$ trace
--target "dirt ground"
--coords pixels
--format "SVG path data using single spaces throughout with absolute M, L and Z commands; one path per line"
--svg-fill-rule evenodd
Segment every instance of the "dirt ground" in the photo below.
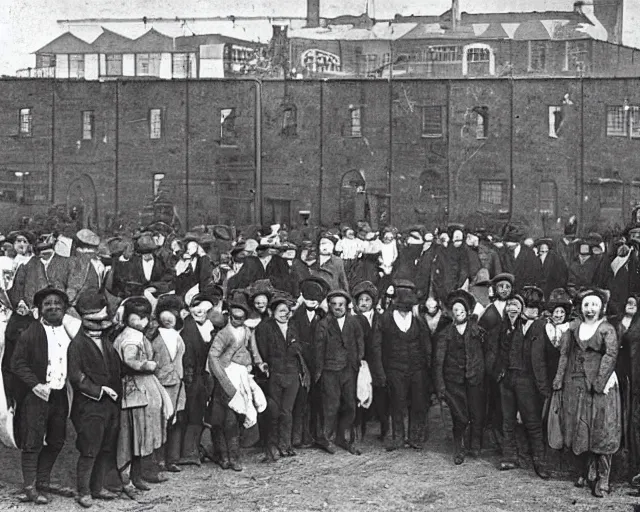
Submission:
M 569 465 L 557 463 L 559 457 L 552 455 L 558 469 L 551 481 L 541 481 L 523 459 L 528 468 L 502 472 L 496 469 L 499 459 L 496 450 L 485 450 L 479 460 L 468 459 L 461 467 L 452 462 L 450 430 L 443 425 L 439 407 L 432 407 L 430 413 L 430 437 L 422 453 L 408 448 L 388 454 L 376 438 L 377 430 L 372 424 L 361 446 L 364 455 L 354 456 L 340 451 L 332 456 L 315 449 L 299 450 L 297 457 L 284 459 L 273 465 L 262 464 L 259 449 L 243 450 L 244 471 L 240 473 L 222 470 L 210 462 L 200 468 L 188 467 L 178 474 L 169 474 L 170 481 L 153 487 L 137 502 L 126 499 L 110 502 L 94 502 L 93 510 L 107 510 L 128 512 L 211 511 L 257 512 L 300 511 L 457 511 L 464 510 L 488 512 L 505 511 L 538 511 L 571 512 L 632 511 L 640 499 L 628 496 L 629 486 L 621 482 L 614 483 L 612 495 L 602 499 L 593 498 L 588 490 L 574 488 Z M 0 448 L 0 510 L 65 512 L 82 509 L 71 499 L 55 497 L 47 508 L 18 503 L 16 498 L 21 482 L 19 451 Z M 73 430 L 70 426 L 67 444 L 54 470 L 60 483 L 74 486 L 76 455 Z M 445 410 L 445 424 L 449 421 Z

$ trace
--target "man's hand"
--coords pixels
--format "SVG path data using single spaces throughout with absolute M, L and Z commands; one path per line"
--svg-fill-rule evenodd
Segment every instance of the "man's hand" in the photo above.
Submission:
M 257 365 L 261 372 L 265 374 L 268 379 L 269 376 L 269 367 L 267 363 L 263 362 Z
M 49 397 L 50 393 L 50 387 L 46 384 L 42 384 L 40 383 L 38 384 L 32 388 L 32 390 L 36 396 L 37 396 L 43 400 L 48 402 Z
M 107 386 L 102 386 L 102 392 L 107 394 L 113 401 L 117 401 L 118 397 L 118 394 L 111 388 Z
M 21 300 L 18 305 L 16 309 L 16 311 L 19 315 L 24 316 L 28 315 L 31 311 L 27 305 L 24 301 L 25 300 Z
M 553 382 L 553 390 L 557 391 L 562 389 L 563 384 L 562 379 L 556 378 L 555 378 Z
M 154 372 L 157 366 L 157 362 L 150 360 L 148 360 L 142 364 L 142 370 L 147 372 L 152 373 Z

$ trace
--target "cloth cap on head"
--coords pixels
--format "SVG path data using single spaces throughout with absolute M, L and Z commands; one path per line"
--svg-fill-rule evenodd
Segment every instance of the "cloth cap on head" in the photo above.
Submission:
M 183 243 L 187 244 L 189 242 L 193 241 L 199 244 L 201 239 L 202 234 L 201 233 L 193 232 L 188 232 L 184 235 L 183 239 Z
M 284 303 L 290 308 L 295 304 L 295 300 L 291 294 L 287 292 L 276 290 L 273 294 L 269 303 L 269 307 L 272 311 L 275 310 L 278 305 Z
M 100 244 L 100 240 L 99 236 L 92 231 L 85 228 L 77 232 L 75 238 L 76 238 L 76 242 L 79 247 L 93 247 L 97 248 Z
M 546 237 L 542 237 L 544 238 L 539 238 L 535 241 L 534 245 L 535 247 L 539 247 L 544 244 L 545 245 L 551 250 L 554 248 L 554 244 L 553 239 Z
M 334 290 L 330 291 L 327 295 L 327 301 L 329 303 L 333 297 L 342 297 L 346 299 L 347 303 L 351 303 L 352 299 L 350 295 L 346 291 L 339 289 L 338 290 Z
M 205 293 L 201 292 L 194 295 L 190 300 L 187 307 L 191 308 L 195 307 L 203 303 L 208 303 L 207 306 L 211 305 L 211 307 L 213 306 L 212 297 Z
M 523 229 L 521 227 L 513 225 L 507 225 L 504 230 L 503 237 L 503 241 L 506 242 L 518 243 L 523 241 L 526 236 Z
M 34 244 L 36 240 L 35 234 L 30 231 L 24 230 L 17 230 L 9 233 L 6 238 L 7 241 L 13 244 L 20 235 L 26 238 L 29 244 Z
M 245 292 L 250 302 L 259 295 L 265 295 L 269 301 L 274 293 L 275 289 L 269 279 L 262 279 L 256 281 L 246 288 Z
M 221 225 L 217 225 L 212 227 L 212 233 L 215 238 L 219 240 L 228 241 L 232 240 L 232 234 L 231 229 L 227 226 Z
M 155 312 L 156 317 L 159 321 L 162 312 L 169 312 L 173 313 L 176 319 L 176 324 L 175 328 L 178 330 L 182 329 L 183 321 L 180 311 L 184 309 L 185 305 L 181 298 L 174 294 L 166 294 L 159 297 L 156 305 Z
M 449 293 L 446 300 L 446 304 L 448 309 L 452 309 L 455 304 L 460 302 L 464 307 L 468 314 L 473 313 L 476 303 L 476 299 L 467 291 L 463 289 L 457 289 Z
M 451 237 L 453 235 L 454 231 L 460 231 L 464 233 L 465 232 L 465 228 L 464 224 L 458 223 L 449 223 L 447 226 L 447 231 Z
M 40 236 L 34 245 L 34 251 L 37 253 L 45 250 L 54 249 L 57 240 L 57 236 L 52 233 L 46 234 Z
M 61 298 L 67 307 L 69 303 L 69 298 L 65 292 L 53 287 L 49 286 L 42 289 L 35 293 L 33 300 L 33 302 L 36 308 L 40 309 L 45 298 L 51 295 L 56 295 Z
M 521 292 L 521 295 L 524 300 L 526 307 L 535 308 L 540 308 L 541 310 L 544 300 L 544 294 L 543 290 L 538 287 L 534 286 L 524 286 Z
M 108 302 L 106 298 L 103 294 L 88 290 L 81 293 L 78 297 L 75 307 L 78 313 L 83 317 L 87 317 L 94 316 L 103 312 L 106 314 L 108 306 Z
M 240 309 L 244 311 L 247 316 L 250 314 L 250 308 L 247 302 L 245 293 L 241 290 L 233 290 L 230 294 L 228 301 L 229 306 L 229 310 L 234 309 Z
M 564 310 L 570 311 L 573 305 L 570 297 L 566 290 L 562 288 L 556 288 L 550 293 L 549 298 L 547 302 L 547 310 L 551 312 L 558 307 L 562 307 L 566 309 Z
M 134 250 L 139 254 L 149 254 L 154 252 L 157 248 L 156 242 L 150 234 L 145 233 L 140 236 L 134 243 Z
M 120 237 L 110 237 L 106 242 L 110 255 L 115 257 L 119 256 L 126 250 L 127 246 L 127 242 Z
M 509 273 L 503 273 L 505 272 L 498 274 L 491 280 L 492 285 L 496 285 L 500 282 L 502 281 L 506 281 L 510 283 L 513 288 L 515 281 L 515 277 L 513 274 Z
M 592 247 L 596 247 L 601 246 L 599 245 L 603 243 L 603 238 L 600 234 L 595 232 L 590 232 L 585 238 L 583 242 Z
M 202 233 L 199 240 L 199 244 L 203 247 L 208 247 L 212 245 L 216 241 L 215 237 L 211 234 L 207 232 L 203 233 Z
M 215 284 L 209 284 L 202 288 L 201 292 L 207 295 L 211 298 L 221 298 L 224 296 L 224 292 L 223 288 L 219 285 Z
M 144 230 L 153 233 L 160 233 L 166 235 L 171 234 L 174 230 L 170 225 L 165 222 L 161 221 L 157 221 L 150 224 L 144 228 Z
M 355 286 L 352 292 L 353 297 L 356 303 L 360 295 L 364 294 L 368 294 L 372 299 L 374 303 L 377 302 L 378 296 L 378 290 L 376 286 L 370 281 L 362 281 Z
M 507 303 L 510 300 L 516 300 L 520 303 L 522 311 L 525 307 L 525 301 L 523 297 L 519 294 L 514 294 L 508 299 Z
M 320 243 L 322 239 L 326 239 L 330 241 L 335 245 L 339 240 L 339 238 L 336 233 L 333 232 L 329 230 L 321 232 L 318 238 L 318 244 Z
M 405 306 L 415 306 L 418 302 L 418 297 L 415 289 L 404 287 L 400 288 L 396 287 L 396 290 L 394 302 L 396 305 Z
M 325 280 L 317 276 L 310 276 L 300 282 L 300 290 L 303 298 L 307 300 L 315 300 L 319 302 L 322 302 L 326 296 L 329 290 L 329 285 Z

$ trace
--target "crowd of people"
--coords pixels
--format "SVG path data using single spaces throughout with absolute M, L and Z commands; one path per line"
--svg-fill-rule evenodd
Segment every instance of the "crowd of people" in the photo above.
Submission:
M 10 435 L 21 452 L 24 489 L 21 500 L 46 505 L 52 493 L 75 498 L 84 507 L 120 496 L 135 498 L 182 467 L 212 461 L 225 470 L 243 471 L 241 448 L 260 443 L 267 464 L 315 446 L 332 455 L 339 449 L 358 455 L 369 424 L 379 423 L 379 441 L 390 451 L 409 448 L 421 451 L 428 436 L 427 414 L 432 404 L 447 404 L 453 423 L 453 464 L 463 464 L 466 457 L 481 457 L 486 439 L 501 450 L 500 470 L 512 470 L 520 465 L 515 430 L 520 421 L 526 431 L 536 475 L 548 480 L 547 448 L 571 450 L 583 463 L 576 485 L 601 498 L 609 491 L 612 457 L 622 446 L 631 451 L 635 470 L 640 463 L 640 325 L 638 307 L 640 288 L 640 210 L 634 210 L 632 223 L 622 232 L 605 240 L 596 232 L 577 238 L 575 222 L 569 222 L 562 237 L 531 239 L 519 226 L 507 225 L 498 234 L 454 224 L 432 232 L 419 225 L 400 231 L 390 226 L 375 233 L 366 222 L 329 229 L 288 231 L 278 224 L 241 233 L 219 226 L 180 235 L 160 221 L 134 233 L 102 239 L 88 228 L 76 232 L 71 248 L 58 235 L 16 231 L 6 236 L 0 261 L 3 308 L 7 314 L 2 370 L 7 414 L 14 414 Z M 77 489 L 63 488 L 50 478 L 57 458 L 68 438 L 67 417 L 75 427 L 77 455 Z M 640 486 L 640 474 L 630 481 Z

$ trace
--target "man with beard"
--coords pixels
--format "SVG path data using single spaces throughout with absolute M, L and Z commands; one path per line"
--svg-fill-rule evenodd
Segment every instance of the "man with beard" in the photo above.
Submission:
M 100 238 L 93 231 L 86 229 L 79 230 L 75 237 L 74 244 L 76 248 L 76 254 L 71 259 L 70 263 L 69 280 L 67 292 L 69 297 L 70 304 L 74 305 L 81 292 L 89 291 L 98 292 L 103 288 L 105 273 L 105 267 L 99 258 L 97 253 L 100 242 Z
M 568 269 L 562 257 L 555 252 L 553 240 L 549 238 L 541 238 L 536 241 L 535 245 L 541 264 L 541 273 L 540 286 L 543 291 L 545 298 L 548 298 L 554 289 L 566 287 L 568 278 Z
M 495 298 L 491 305 L 484 312 L 478 323 L 486 331 L 486 340 L 484 350 L 486 375 L 490 377 L 495 375 L 495 363 L 498 355 L 500 334 L 503 323 L 505 308 L 507 301 L 512 296 L 515 279 L 512 274 L 502 273 L 494 277 L 491 282 L 495 294 Z M 502 417 L 500 391 L 494 378 L 487 378 L 486 383 L 487 424 L 493 443 L 500 446 L 502 434 Z
M 347 308 L 352 298 L 343 290 L 334 290 L 327 295 L 329 314 L 318 323 L 315 336 L 316 346 L 316 357 L 315 382 L 321 386 L 322 393 L 323 425 L 322 434 L 318 444 L 330 454 L 335 454 L 335 444 L 356 455 L 361 454 L 353 443 L 346 442 L 346 434 L 352 427 L 355 418 L 356 406 L 356 384 L 358 371 L 364 356 L 364 345 L 363 334 L 358 321 L 351 315 L 347 315 Z M 335 433 L 335 442 L 332 440 Z
M 118 495 L 103 489 L 105 475 L 116 448 L 119 429 L 122 388 L 120 359 L 105 333 L 113 325 L 109 318 L 107 300 L 103 295 L 88 292 L 80 295 L 76 307 L 82 319 L 82 328 L 70 343 L 68 350 L 68 370 L 69 380 L 74 390 L 71 418 L 77 434 L 76 446 L 80 454 L 77 464 L 77 502 L 84 508 L 92 507 L 92 499 L 105 500 L 114 500 Z
M 311 273 L 324 279 L 329 285 L 330 290 L 341 290 L 348 293 L 349 288 L 343 262 L 341 258 L 333 254 L 337 240 L 332 234 L 327 232 L 320 235 L 318 243 L 318 259 L 310 267 Z
M 302 349 L 302 356 L 311 375 L 315 375 L 315 330 L 320 320 L 325 317 L 325 311 L 320 308 L 320 304 L 325 298 L 329 290 L 328 285 L 322 278 L 311 276 L 300 282 L 300 287 L 303 303 L 297 308 L 292 316 L 291 321 L 298 333 Z M 311 379 L 310 389 L 300 387 L 293 412 L 293 448 L 310 447 L 320 434 L 318 430 L 321 407 L 320 387 Z
M 393 424 L 393 438 L 387 448 L 389 452 L 401 447 L 404 442 L 404 416 L 409 412 L 409 445 L 415 449 L 421 450 L 425 434 L 425 425 L 429 384 L 429 370 L 431 366 L 431 342 L 428 327 L 419 317 L 412 314 L 412 309 L 417 303 L 414 284 L 406 280 L 400 280 L 393 283 L 397 294 L 393 306 L 382 315 L 374 333 L 373 348 L 381 353 L 374 358 L 382 361 L 382 368 L 379 380 L 380 385 L 388 384 Z
M 51 484 L 51 471 L 64 444 L 66 435 L 66 425 L 69 407 L 65 386 L 67 377 L 67 349 L 71 340 L 61 322 L 68 307 L 68 297 L 63 291 L 52 288 L 46 288 L 36 293 L 33 301 L 40 315 L 40 321 L 34 321 L 22 334 L 12 355 L 11 370 L 15 378 L 16 399 L 18 403 L 16 441 L 22 452 L 22 468 L 25 495 L 20 500 L 43 504 L 49 503 L 46 493 L 73 496 L 73 491 Z
M 485 411 L 485 398 L 484 383 L 485 373 L 483 348 L 485 333 L 471 314 L 475 306 L 475 298 L 464 290 L 454 290 L 447 298 L 447 307 L 451 310 L 454 323 L 446 328 L 438 339 L 435 357 L 434 373 L 438 398 L 447 402 L 452 415 L 454 448 L 454 463 L 458 465 L 464 462 L 463 440 L 466 430 L 470 426 L 470 454 L 478 458 L 482 447 L 483 427 Z
M 498 359 L 496 363 L 501 396 L 504 440 L 503 445 L 503 457 L 499 469 L 508 470 L 518 467 L 517 447 L 515 433 L 517 412 L 519 412 L 527 432 L 533 455 L 533 465 L 535 471 L 542 480 L 551 477 L 544 467 L 545 450 L 544 446 L 540 398 L 547 398 L 550 393 L 546 370 L 544 328 L 545 320 L 538 320 L 543 301 L 543 291 L 536 287 L 525 287 L 522 292 L 524 307 L 522 317 L 502 332 Z

